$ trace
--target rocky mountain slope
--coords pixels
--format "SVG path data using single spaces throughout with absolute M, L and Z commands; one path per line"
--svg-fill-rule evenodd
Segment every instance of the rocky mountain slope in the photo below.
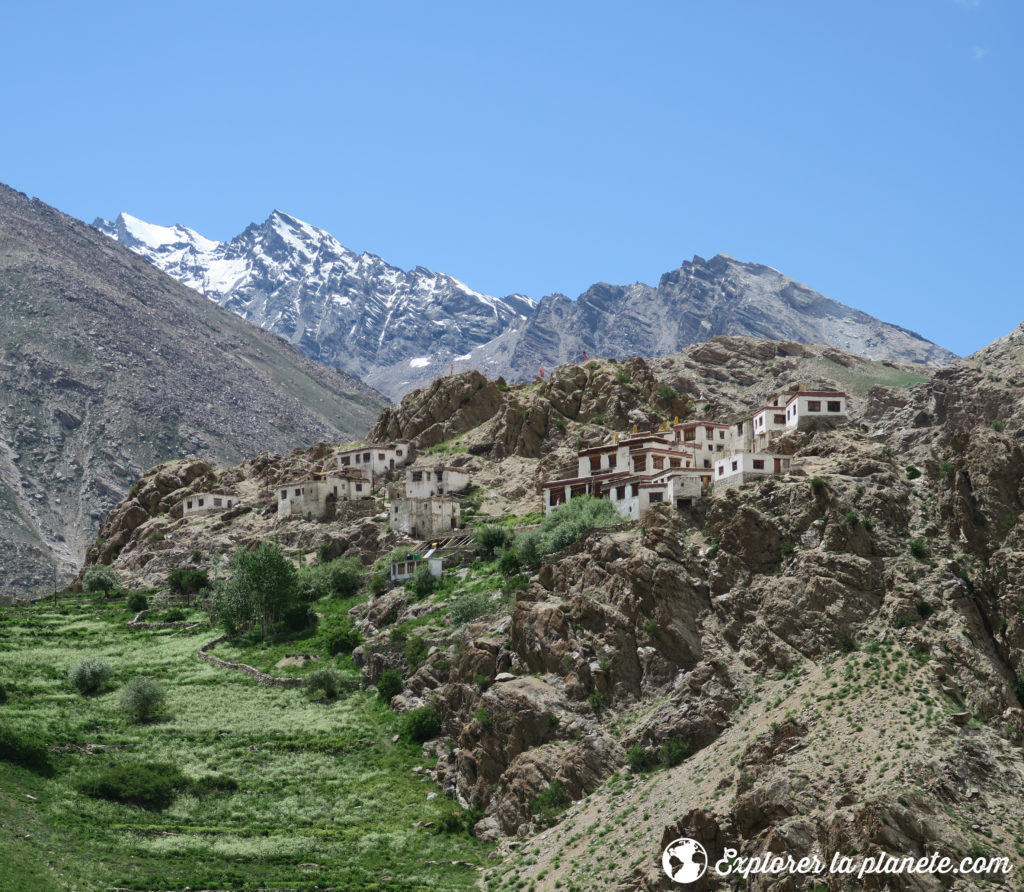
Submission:
M 419 267 L 407 273 L 370 254 L 355 255 L 324 231 L 276 211 L 263 224 L 253 224 L 228 243 L 214 242 L 183 226 L 155 226 L 123 213 L 113 222 L 97 219 L 93 224 L 179 280 L 254 323 L 282 335 L 311 358 L 354 374 L 396 399 L 447 372 L 454 360 L 459 372 L 471 367 L 510 380 L 532 379 L 541 368 L 579 360 L 583 354 L 598 357 L 661 356 L 724 333 L 828 345 L 871 358 L 942 366 L 955 355 L 907 330 L 883 322 L 822 295 L 767 266 L 745 263 L 721 254 L 707 261 L 697 257 L 663 276 L 657 286 L 595 284 L 574 301 L 558 293 L 536 302 L 518 295 L 498 299 L 479 294 L 452 277 Z
M 540 506 L 536 482 L 570 463 L 581 441 L 599 441 L 615 431 L 695 414 L 730 420 L 788 387 L 843 388 L 852 395 L 850 423 L 836 430 L 790 434 L 781 445 L 793 458 L 793 472 L 715 494 L 693 510 L 653 509 L 642 523 L 594 530 L 547 559 L 524 585 L 512 586 L 489 564 L 464 571 L 440 592 L 422 599 L 397 586 L 352 609 L 365 643 L 353 654 L 370 686 L 390 667 L 402 672 L 405 688 L 391 703 L 402 712 L 431 702 L 441 719 L 442 738 L 423 747 L 444 792 L 481 812 L 476 834 L 501 841 L 502 858 L 483 878 L 490 889 L 669 889 L 659 861 L 665 844 L 683 835 L 702 842 L 714 863 L 729 846 L 748 856 L 766 851 L 831 860 L 832 853 L 1008 857 L 1019 872 L 1023 851 L 1024 639 L 1020 513 L 1024 508 L 1024 390 L 1024 328 L 940 372 L 869 360 L 831 348 L 726 336 L 656 361 L 596 361 L 560 367 L 542 383 L 507 385 L 472 372 L 440 380 L 383 412 L 369 439 L 410 436 L 423 454 L 471 471 L 470 513 L 530 524 Z M 273 490 L 279 482 L 330 462 L 335 447 L 324 445 L 283 456 L 266 455 L 226 470 L 180 464 L 151 472 L 108 519 L 92 559 L 109 561 L 131 585 L 158 585 L 175 566 L 195 566 L 272 535 L 299 557 L 320 548 L 370 564 L 401 542 L 381 521 L 356 511 L 324 524 L 275 517 Z M 869 877 L 861 881 L 826 875 L 801 884 L 779 876 L 751 876 L 749 889 L 975 889 L 986 879 L 1019 889 L 1021 877 Z M 179 516 L 184 494 L 213 488 L 245 496 L 246 509 L 198 519 Z M 733 888 L 732 883 L 708 873 L 693 889 Z M 405 643 L 410 634 L 426 641 L 417 663 Z M 465 602 L 482 596 L 486 605 L 467 616 Z
M 154 269 L 152 265 L 83 224 L 38 201 L 0 185 L 0 302 L 5 314 L 0 330 L 0 595 L 35 595 L 74 575 L 101 519 L 145 469 L 167 459 L 193 454 L 217 462 L 233 462 L 262 449 L 288 449 L 298 443 L 362 435 L 386 400 L 358 380 L 310 361 L 275 336 L 247 324 Z
M 406 272 L 369 253 L 355 254 L 328 233 L 276 210 L 261 224 L 252 224 L 229 242 L 216 242 L 182 226 L 158 227 L 123 213 L 113 222 L 97 219 L 93 225 L 187 285 L 253 323 L 280 335 L 313 359 L 351 373 L 395 397 L 447 371 L 451 362 L 474 348 L 523 323 L 523 315 L 532 312 L 535 302 L 518 295 L 500 299 L 477 293 L 455 278 L 420 267 Z

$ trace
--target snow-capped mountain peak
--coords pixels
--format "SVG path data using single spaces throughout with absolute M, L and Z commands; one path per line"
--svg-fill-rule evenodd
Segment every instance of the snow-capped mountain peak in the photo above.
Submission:
M 479 293 L 455 278 L 420 266 L 405 272 L 371 253 L 355 254 L 326 231 L 276 209 L 261 223 L 253 223 L 229 242 L 213 241 L 186 227 L 154 225 L 122 212 L 113 222 L 97 219 L 94 226 L 138 253 L 175 278 L 254 323 L 282 335 L 311 358 L 357 375 L 390 395 L 398 397 L 408 389 L 409 360 L 430 358 L 418 368 L 442 368 L 520 323 L 537 306 L 533 300 L 518 294 L 503 299 Z

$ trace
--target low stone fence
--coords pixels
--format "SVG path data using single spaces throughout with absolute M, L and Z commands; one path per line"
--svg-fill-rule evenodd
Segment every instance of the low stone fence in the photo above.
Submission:
M 158 630 L 171 628 L 186 629 L 198 628 L 204 624 L 201 622 L 189 622 L 185 621 L 163 622 L 148 622 L 143 619 L 146 615 L 153 612 L 157 612 L 161 608 L 148 608 L 137 613 L 133 620 L 127 622 L 127 628 L 134 630 Z
M 280 687 L 298 687 L 304 684 L 304 679 L 293 677 L 278 677 L 269 675 L 249 665 L 223 660 L 207 652 L 212 647 L 227 640 L 227 635 L 222 635 L 200 646 L 197 652 L 199 659 L 221 668 L 242 671 L 253 677 L 258 685 Z

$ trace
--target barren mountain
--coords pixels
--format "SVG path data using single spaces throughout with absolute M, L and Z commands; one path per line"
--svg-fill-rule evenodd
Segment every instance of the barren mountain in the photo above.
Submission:
M 830 345 L 871 358 L 942 366 L 955 356 L 914 333 L 879 320 L 822 295 L 767 266 L 741 262 L 722 254 L 706 261 L 699 257 L 662 276 L 658 286 L 595 284 L 575 300 L 556 294 L 535 302 L 518 294 L 498 299 L 474 291 L 455 278 L 420 267 L 403 272 L 370 253 L 356 255 L 323 230 L 275 210 L 263 224 L 253 224 L 229 242 L 214 242 L 183 226 L 155 226 L 123 213 L 113 222 L 98 219 L 92 224 L 181 281 L 258 325 L 282 335 L 311 358 L 354 374 L 396 399 L 456 367 L 456 372 L 472 368 L 513 381 L 533 378 L 541 368 L 592 357 L 662 356 L 723 333 Z
M 5 313 L 0 332 L 0 594 L 34 595 L 73 575 L 104 516 L 145 468 L 171 458 L 192 454 L 220 462 L 236 461 L 261 449 L 288 449 L 300 443 L 362 435 L 386 399 L 356 379 L 309 361 L 279 338 L 247 324 L 183 286 L 95 230 L 38 201 L 0 185 L 0 303 Z

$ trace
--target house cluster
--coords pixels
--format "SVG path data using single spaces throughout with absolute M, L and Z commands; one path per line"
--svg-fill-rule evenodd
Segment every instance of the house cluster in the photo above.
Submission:
M 660 430 L 614 437 L 614 442 L 579 450 L 576 476 L 542 483 L 545 513 L 582 494 L 609 499 L 626 519 L 641 519 L 652 504 L 667 503 L 679 508 L 692 504 L 708 493 L 713 483 L 719 489 L 735 486 L 766 475 L 788 472 L 791 459 L 772 450 L 776 439 L 787 432 L 840 423 L 847 418 L 848 400 L 846 393 L 835 391 L 795 391 L 773 399 L 771 404 L 759 408 L 749 417 L 731 424 L 700 420 L 661 426 Z

